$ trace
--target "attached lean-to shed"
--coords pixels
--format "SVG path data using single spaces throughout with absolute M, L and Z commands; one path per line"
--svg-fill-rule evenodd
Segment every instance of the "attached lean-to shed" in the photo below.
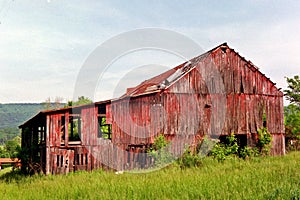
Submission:
M 151 165 L 151 160 L 142 154 L 147 151 L 159 134 L 163 134 L 172 144 L 171 148 L 174 155 L 180 155 L 188 145 L 196 145 L 206 136 L 210 138 L 221 138 L 232 133 L 235 133 L 241 146 L 255 146 L 257 142 L 257 130 L 265 126 L 272 135 L 272 146 L 271 153 L 276 156 L 285 154 L 283 115 L 283 94 L 270 79 L 260 72 L 256 66 L 242 57 L 225 43 L 174 68 L 143 82 L 138 86 L 127 89 L 126 94 L 117 99 L 99 102 L 94 104 L 41 112 L 37 115 L 20 126 L 22 130 L 22 144 L 23 148 L 37 147 L 30 152 L 30 157 L 38 162 L 46 174 L 66 173 L 70 171 L 83 170 L 90 170 L 101 167 L 122 170 L 144 167 Z

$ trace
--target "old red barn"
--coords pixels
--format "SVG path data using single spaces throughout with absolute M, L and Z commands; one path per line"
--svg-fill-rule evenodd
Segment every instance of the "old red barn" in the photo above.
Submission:
M 176 155 L 180 155 L 188 145 L 194 145 L 201 141 L 205 135 L 210 138 L 215 138 L 233 133 L 237 135 L 240 145 L 254 146 L 257 141 L 257 130 L 265 126 L 272 135 L 272 155 L 283 155 L 285 152 L 283 116 L 283 93 L 277 89 L 272 81 L 259 71 L 255 65 L 247 61 L 225 43 L 174 68 L 148 80 L 133 88 L 128 88 L 126 94 L 117 99 L 104 101 L 93 104 L 46 111 L 41 112 L 20 126 L 22 130 L 22 147 L 27 150 L 30 159 L 47 174 L 66 173 L 70 171 L 89 170 L 102 167 L 123 170 L 147 166 L 151 162 L 144 153 L 154 142 L 154 138 L 160 134 L 164 134 L 167 139 L 171 141 L 171 150 Z

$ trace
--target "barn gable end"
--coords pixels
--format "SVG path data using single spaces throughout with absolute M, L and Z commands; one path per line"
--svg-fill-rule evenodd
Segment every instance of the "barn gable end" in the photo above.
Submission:
M 273 143 L 281 144 L 284 139 L 283 108 L 283 93 L 277 89 L 274 83 L 257 69 L 258 68 L 237 53 L 226 44 L 223 44 L 210 51 L 149 80 L 145 81 L 111 104 L 116 108 L 115 115 L 120 116 L 117 120 L 119 124 L 126 124 L 126 128 L 119 127 L 114 132 L 116 136 L 124 146 L 131 144 L 141 144 L 153 141 L 155 136 L 162 133 L 171 139 L 176 135 L 196 136 L 194 138 L 201 138 L 205 135 L 216 137 L 233 133 L 247 138 L 247 145 L 252 146 L 256 144 L 257 136 L 257 130 L 265 126 L 273 136 Z M 146 121 L 150 126 L 155 124 L 156 130 L 147 131 L 144 123 L 145 129 L 140 134 L 148 133 L 147 137 L 149 141 L 141 141 L 139 137 L 131 137 L 132 133 L 138 132 L 134 129 Z M 151 117 L 150 113 L 153 111 L 161 113 L 159 118 Z M 272 154 L 278 154 L 278 150 L 275 151 L 275 145 L 273 145 Z M 281 145 L 279 154 L 285 154 Z M 125 107 L 119 105 L 126 105 L 130 112 L 126 111 Z M 152 105 L 161 105 L 158 108 Z M 126 139 L 119 139 L 125 136 L 126 134 Z M 112 125 L 117 128 L 117 123 Z M 275 143 L 275 138 L 280 141 Z M 136 122 L 130 119 L 140 120 Z

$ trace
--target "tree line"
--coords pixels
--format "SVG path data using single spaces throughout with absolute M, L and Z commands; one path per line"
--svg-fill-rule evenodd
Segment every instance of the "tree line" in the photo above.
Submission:
M 291 78 L 287 77 L 286 76 L 286 80 L 288 84 L 288 86 L 286 90 L 284 90 L 284 94 L 286 98 L 286 99 L 290 101 L 290 104 L 284 108 L 284 114 L 285 118 L 284 120 L 285 126 L 286 142 L 287 150 L 300 150 L 300 79 L 298 75 L 295 76 Z

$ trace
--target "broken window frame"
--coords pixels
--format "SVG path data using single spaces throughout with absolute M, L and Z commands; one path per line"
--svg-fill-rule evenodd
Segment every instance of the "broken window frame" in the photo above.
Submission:
M 112 126 L 111 124 L 107 124 L 106 121 L 106 116 L 100 115 L 98 115 L 98 132 L 97 137 L 100 138 L 107 139 L 111 140 L 112 138 Z
M 73 115 L 69 117 L 68 134 L 68 141 L 71 142 L 76 142 L 81 141 L 81 130 L 82 124 L 81 116 L 79 115 Z

